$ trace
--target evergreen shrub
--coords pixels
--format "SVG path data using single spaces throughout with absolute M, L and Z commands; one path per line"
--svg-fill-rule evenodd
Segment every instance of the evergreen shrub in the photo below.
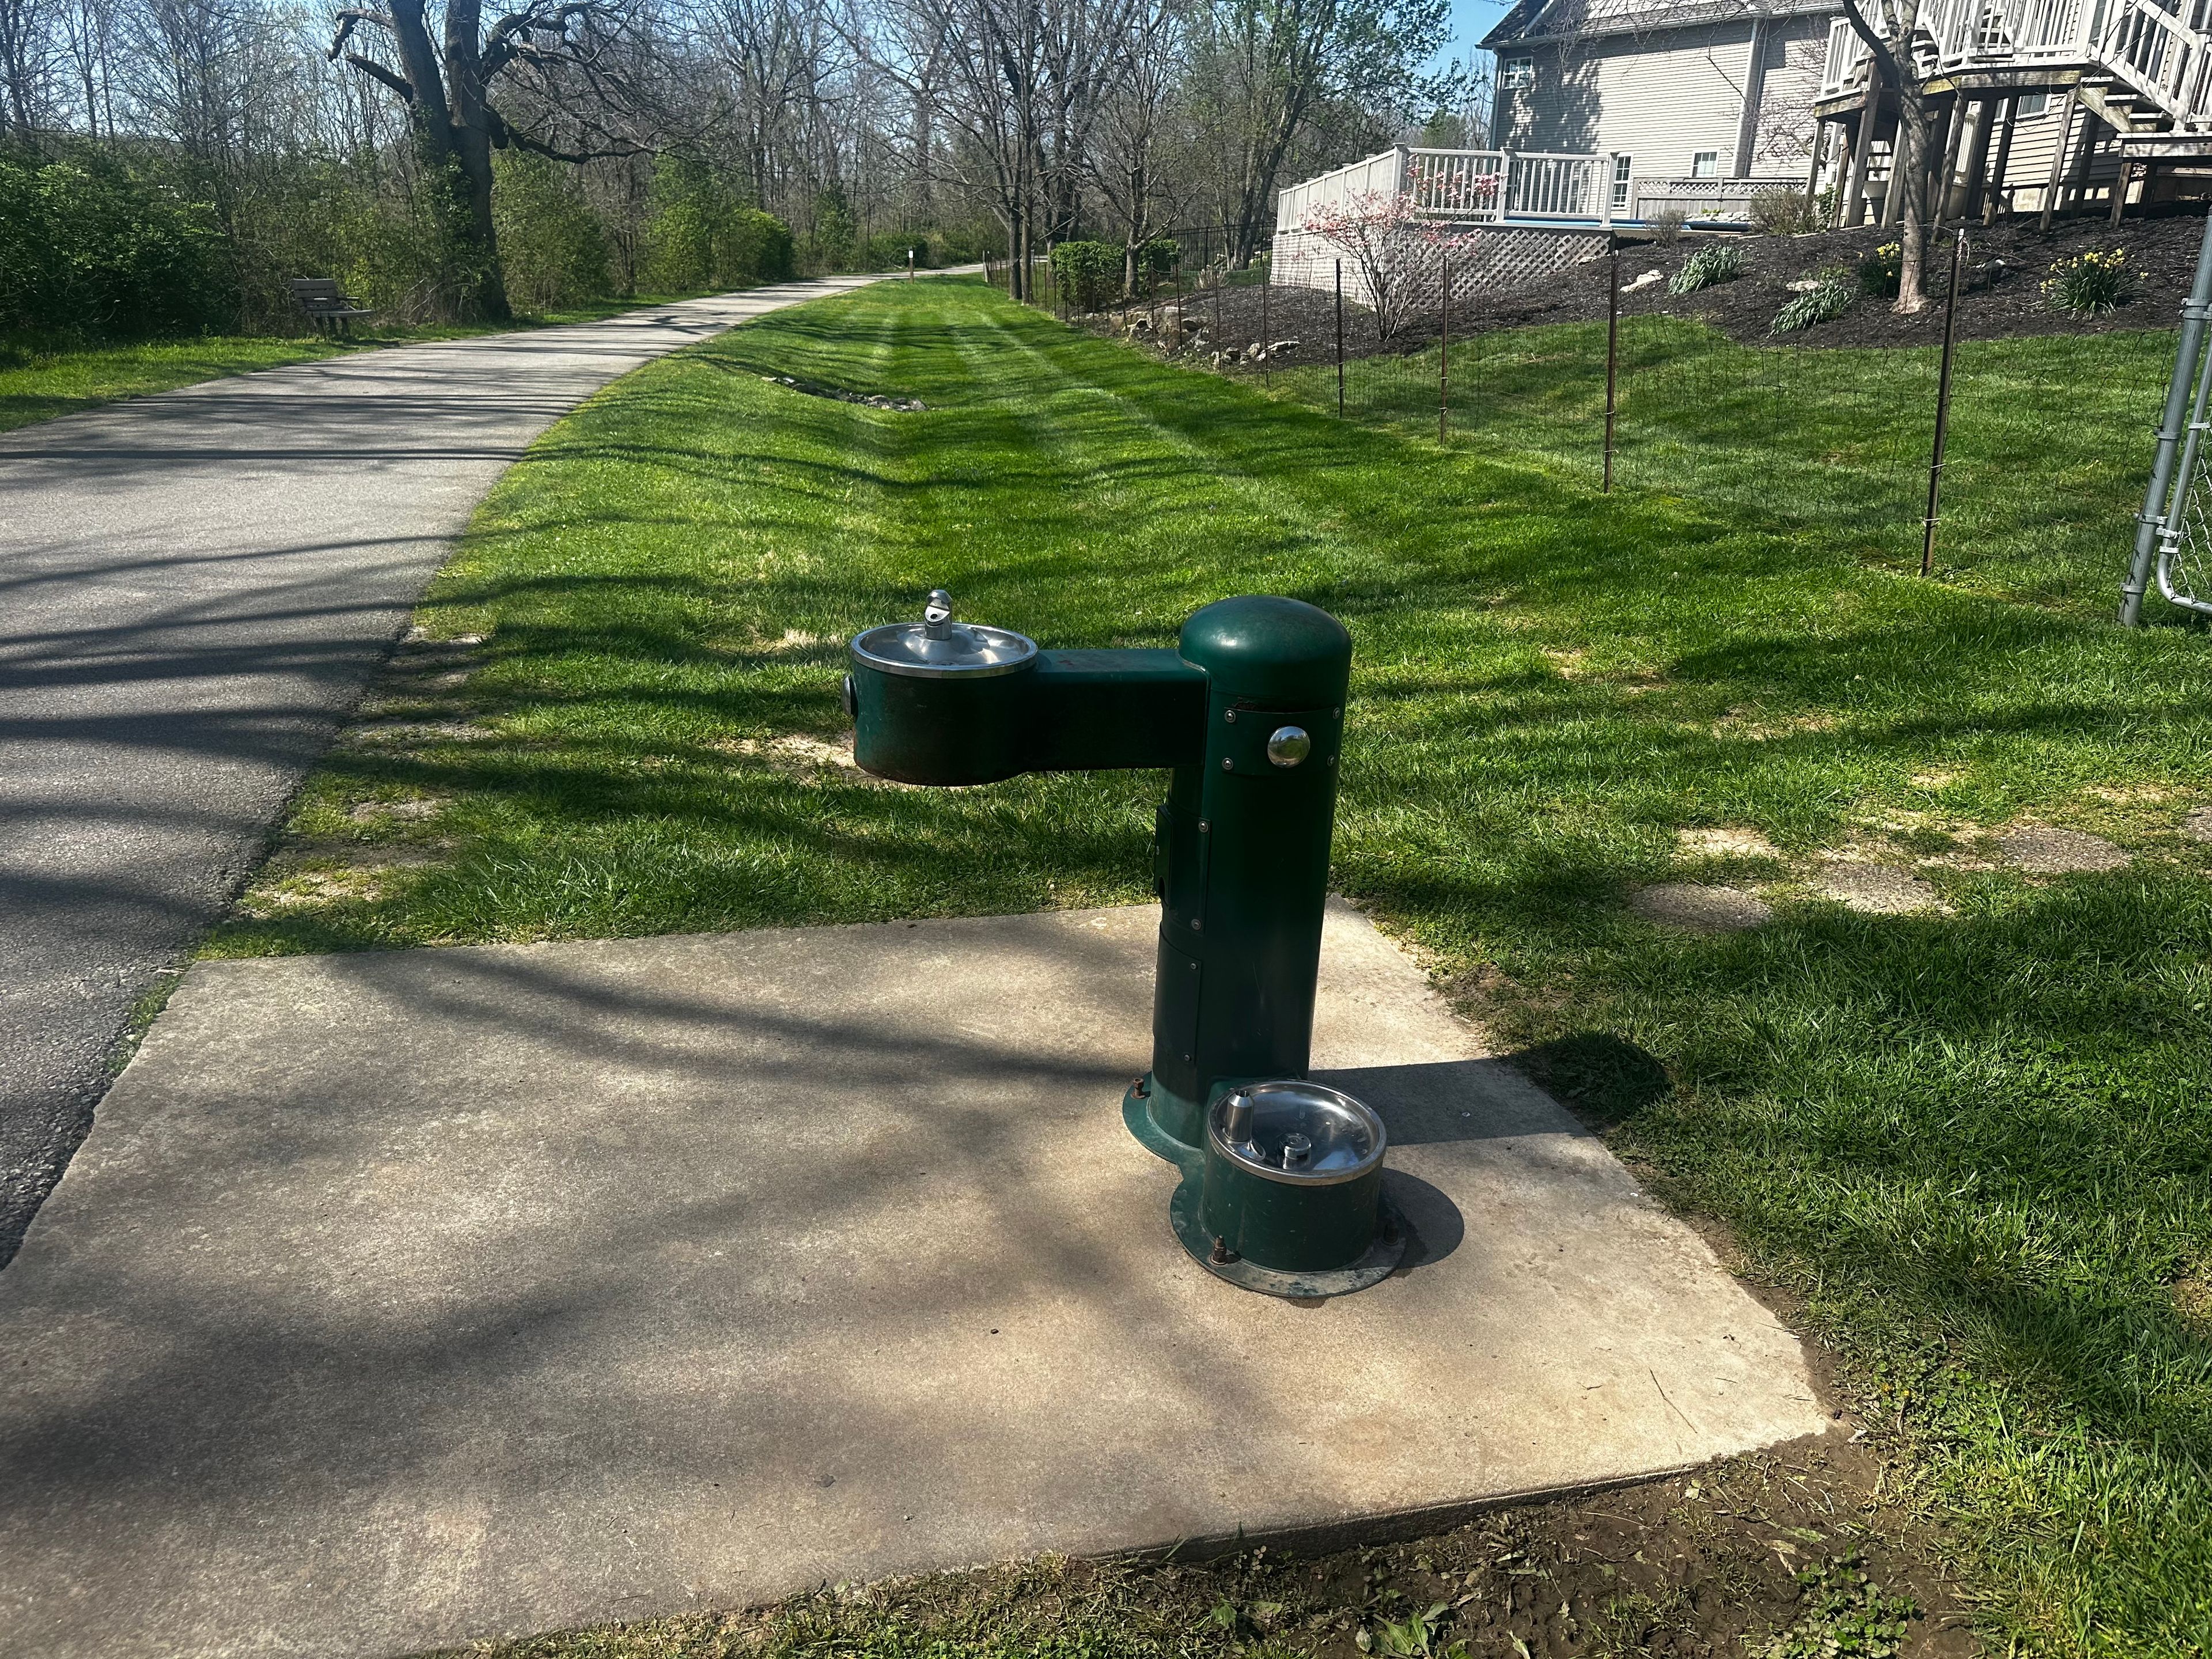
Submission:
M 1050 264 L 1063 292 L 1078 310 L 1088 313 L 1098 311 L 1119 292 L 1123 273 L 1124 258 L 1122 247 L 1100 241 L 1084 240 L 1062 242 L 1052 248 Z

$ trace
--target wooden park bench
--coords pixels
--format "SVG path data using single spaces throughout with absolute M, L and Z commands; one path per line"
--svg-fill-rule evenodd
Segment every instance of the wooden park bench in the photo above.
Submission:
M 293 296 L 317 328 L 335 332 L 347 330 L 352 319 L 371 317 L 378 313 L 374 310 L 360 307 L 344 293 L 335 278 L 289 278 L 288 284 Z

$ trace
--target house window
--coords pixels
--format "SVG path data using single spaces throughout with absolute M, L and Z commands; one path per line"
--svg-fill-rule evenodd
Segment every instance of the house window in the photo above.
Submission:
M 1504 60 L 1500 78 L 1500 86 L 1505 89 L 1521 89 L 1534 87 L 1535 74 L 1533 58 L 1522 58 Z
M 1615 214 L 1624 214 L 1629 210 L 1632 164 L 1632 156 L 1626 155 L 1618 155 L 1614 157 L 1612 183 L 1612 208 Z
M 1696 179 L 1714 179 L 1719 178 L 1719 151 L 1713 149 L 1694 152 L 1692 161 L 1691 177 Z
M 2046 112 L 2051 102 L 2051 94 L 2046 91 L 2021 94 L 2017 101 L 2016 118 L 2020 119 L 2039 118 Z

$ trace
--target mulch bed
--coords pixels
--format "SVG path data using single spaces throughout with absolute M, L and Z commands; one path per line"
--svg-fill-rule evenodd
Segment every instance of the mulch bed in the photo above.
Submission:
M 2129 220 L 2115 231 L 2100 216 L 2058 222 L 2046 234 L 2030 219 L 1970 228 L 1956 329 L 1961 340 L 2081 334 L 2174 326 L 2191 280 L 2204 224 L 2192 215 Z M 1866 228 L 1795 237 L 1738 236 L 1747 266 L 1742 277 L 1684 297 L 1668 294 L 1667 281 L 1709 237 L 1692 233 L 1667 245 L 1624 234 L 1619 255 L 1623 288 L 1649 271 L 1662 278 L 1621 296 L 1622 316 L 1668 315 L 1704 320 L 1742 344 L 1785 343 L 1820 347 L 1937 345 L 1942 337 L 1944 308 L 1940 299 L 1917 315 L 1901 315 L 1880 298 L 1864 297 L 1844 317 L 1778 339 L 1769 332 L 1773 315 L 1793 296 L 1787 284 L 1826 267 L 1852 264 L 1899 232 Z M 1210 362 L 1223 348 L 1239 354 L 1263 338 L 1261 289 L 1255 285 L 1198 291 L 1088 319 L 1101 332 L 1122 332 L 1135 320 L 1139 342 L 1158 342 L 1149 324 L 1181 316 L 1186 326 L 1170 356 Z M 1452 337 L 1555 324 L 1602 321 L 1607 314 L 1609 266 L 1600 258 L 1530 287 L 1496 291 L 1454 306 Z M 2054 262 L 2079 253 L 2124 247 L 2142 280 L 2136 298 L 2112 313 L 2087 319 L 2067 317 L 2047 306 L 2039 284 Z M 1297 342 L 1276 356 L 1277 367 L 1328 361 L 1334 356 L 1335 318 L 1332 295 L 1277 286 L 1266 293 L 1267 343 Z M 1388 343 L 1378 338 L 1370 313 L 1347 303 L 1344 320 L 1347 358 L 1425 350 L 1437 339 L 1437 318 L 1419 319 Z M 1933 237 L 1930 289 L 1940 295 L 1946 286 L 1952 232 Z

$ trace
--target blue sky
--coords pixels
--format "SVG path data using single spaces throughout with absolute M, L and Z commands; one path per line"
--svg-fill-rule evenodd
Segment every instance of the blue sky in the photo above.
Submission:
M 1477 43 L 1508 8 L 1505 0 L 1452 0 L 1453 40 L 1443 55 L 1445 58 L 1469 57 Z

